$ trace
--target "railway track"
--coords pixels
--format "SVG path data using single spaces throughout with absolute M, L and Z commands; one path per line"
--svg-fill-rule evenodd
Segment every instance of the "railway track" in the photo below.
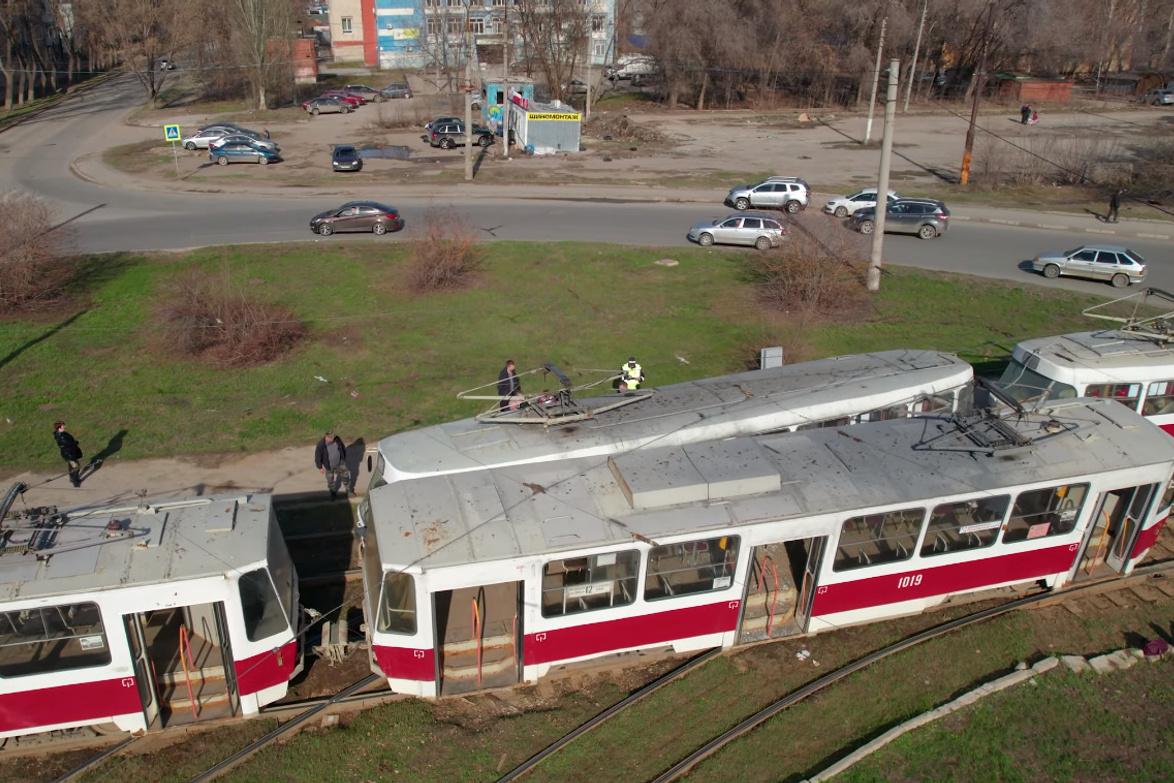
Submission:
M 669 783 L 681 777 L 703 760 L 780 712 L 856 672 L 888 657 L 954 631 L 1021 609 L 1035 609 L 1071 603 L 1075 600 L 1090 599 L 1130 592 L 1141 601 L 1150 603 L 1174 597 L 1174 560 L 1165 560 L 1138 568 L 1128 577 L 1100 580 L 1066 588 L 1060 592 L 1045 591 L 1036 593 L 944 623 L 865 656 L 779 699 L 703 746 L 654 779 L 652 783 Z M 711 650 L 666 674 L 558 740 L 498 779 L 498 783 L 511 783 L 522 778 L 555 753 L 610 719 L 723 652 L 719 650 Z

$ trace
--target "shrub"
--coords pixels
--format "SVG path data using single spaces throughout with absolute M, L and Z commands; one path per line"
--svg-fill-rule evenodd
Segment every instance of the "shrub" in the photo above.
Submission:
M 428 209 L 413 234 L 415 238 L 410 242 L 409 253 L 410 260 L 409 283 L 412 289 L 418 292 L 461 288 L 470 284 L 483 265 L 483 256 L 472 228 L 465 219 L 450 207 Z
M 177 350 L 220 367 L 237 367 L 252 366 L 272 361 L 291 348 L 306 335 L 305 325 L 286 307 L 260 301 L 236 285 L 226 273 L 214 277 L 197 270 L 180 275 L 172 284 L 159 313 L 164 328 L 159 332 L 167 351 Z
M 51 304 L 59 298 L 74 275 L 75 263 L 72 256 L 74 237 L 68 228 L 54 228 L 54 210 L 32 194 L 11 191 L 0 196 L 0 234 L 4 239 L 0 252 L 0 312 L 28 310 Z
M 767 308 L 797 317 L 802 321 L 835 316 L 850 316 L 863 312 L 871 312 L 871 305 L 864 286 L 863 264 L 857 260 L 857 252 L 847 243 L 837 238 L 835 233 L 823 232 L 824 236 L 805 230 L 793 222 L 787 241 L 776 251 L 755 256 L 751 262 L 749 272 L 755 285 L 759 301 Z

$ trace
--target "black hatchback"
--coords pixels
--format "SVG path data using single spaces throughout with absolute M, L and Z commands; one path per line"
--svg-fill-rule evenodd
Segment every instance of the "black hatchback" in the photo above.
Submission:
M 392 231 L 400 231 L 406 224 L 396 208 L 370 201 L 353 201 L 314 216 L 310 222 L 310 227 L 313 232 L 323 236 L 343 232 L 370 232 L 379 235 Z
M 362 170 L 363 163 L 358 150 L 353 145 L 338 145 L 334 147 L 332 155 L 332 167 L 334 171 L 346 172 L 344 171 L 356 172 Z

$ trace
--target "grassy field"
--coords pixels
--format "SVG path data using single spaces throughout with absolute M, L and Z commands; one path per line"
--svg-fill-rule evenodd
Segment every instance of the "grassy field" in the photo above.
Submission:
M 0 361 L 6 381 L 0 395 L 0 467 L 31 469 L 59 462 L 49 431 L 59 417 L 92 452 L 125 429 L 121 458 L 263 450 L 312 442 L 328 426 L 350 437 L 378 438 L 399 430 L 475 414 L 479 406 L 455 399 L 457 392 L 491 382 L 507 357 L 523 371 L 551 361 L 580 381 L 612 373 L 629 354 L 637 355 L 654 385 L 746 369 L 763 346 L 784 345 L 791 361 L 896 347 L 941 349 L 975 361 L 1000 360 L 1019 339 L 1089 327 L 1079 312 L 1096 298 L 1042 287 L 891 268 L 871 309 L 834 323 L 802 323 L 762 310 L 744 271 L 748 253 L 685 248 L 661 249 L 582 244 L 496 243 L 485 246 L 486 265 L 476 285 L 464 291 L 417 295 L 406 286 L 406 246 L 388 241 L 287 246 L 251 246 L 148 256 L 121 254 L 87 259 L 72 302 L 56 312 L 0 321 Z M 170 337 L 158 328 L 153 314 L 176 276 L 193 267 L 228 276 L 232 285 L 291 308 L 308 326 L 312 336 L 272 365 L 240 370 L 218 370 L 175 353 Z M 537 392 L 546 383 L 541 376 L 525 375 L 522 388 Z M 681 262 L 673 268 L 652 263 L 667 255 Z

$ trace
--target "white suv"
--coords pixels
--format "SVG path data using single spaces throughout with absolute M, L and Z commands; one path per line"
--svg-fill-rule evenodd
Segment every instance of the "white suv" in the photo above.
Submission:
M 793 214 L 807 207 L 810 199 L 810 190 L 806 182 L 800 178 L 776 176 L 768 178 L 754 185 L 743 185 L 732 188 L 729 192 L 724 203 L 742 211 L 753 208 L 772 208 L 781 209 Z

